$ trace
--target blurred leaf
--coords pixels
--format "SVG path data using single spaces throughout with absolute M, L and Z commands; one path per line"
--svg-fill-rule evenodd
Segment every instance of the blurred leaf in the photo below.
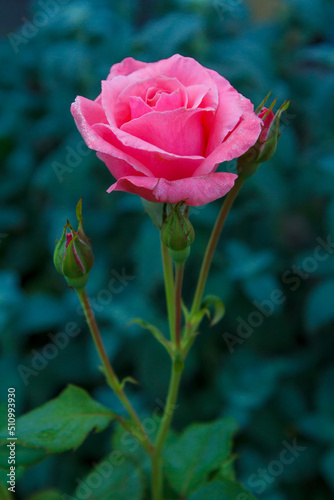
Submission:
M 203 486 L 199 489 L 186 498 L 188 500 L 232 500 L 256 500 L 254 496 L 252 495 L 240 485 L 240 484 L 227 479 L 219 481 L 213 481 L 213 482 Z
M 45 293 L 43 294 L 38 293 L 27 296 L 21 311 L 22 313 L 19 318 L 19 329 L 22 334 L 36 334 L 40 332 L 44 332 L 49 329 L 56 328 L 61 324 L 65 324 L 67 319 L 67 312 L 66 307 L 61 307 L 61 303 L 54 297 Z
M 64 495 L 62 495 L 59 491 L 53 490 L 47 490 L 33 495 L 28 498 L 27 500 L 62 500 L 64 499 Z
M 242 288 L 249 299 L 261 311 L 265 311 L 265 317 L 278 313 L 282 310 L 282 306 L 286 299 L 284 293 L 282 292 L 280 284 L 276 277 L 269 273 L 265 273 L 260 275 L 251 277 L 243 281 Z
M 334 491 L 334 477 L 333 473 L 334 467 L 334 449 L 331 449 L 328 453 L 327 452 L 321 461 L 321 470 L 324 477 L 331 489 Z
M 223 463 L 230 455 L 233 435 L 237 429 L 235 423 L 229 419 L 223 419 L 216 422 L 205 424 L 195 424 L 186 429 L 176 442 L 166 447 L 164 454 L 165 468 L 167 477 L 174 489 L 179 493 L 183 495 L 194 490 L 200 485 L 206 482 L 209 473 L 221 467 Z
M 311 332 L 313 332 L 326 325 L 334 320 L 334 279 L 329 279 L 324 281 L 313 289 L 309 296 L 308 296 L 305 313 L 305 321 L 307 329 Z
M 149 21 L 138 35 L 134 39 L 135 44 L 146 49 L 151 49 L 156 40 L 160 40 L 164 41 L 158 46 L 155 45 L 155 57 L 158 59 L 168 57 L 180 49 L 181 44 L 189 40 L 197 34 L 201 27 L 201 19 L 197 16 L 193 14 L 189 14 L 186 16 L 179 12 L 171 12 L 164 16 L 154 20 Z
M 81 498 L 84 491 L 90 490 L 90 496 L 95 500 L 141 500 L 144 487 L 141 474 L 139 469 L 130 459 L 123 456 L 119 457 L 119 453 L 114 457 L 112 451 L 111 454 L 98 464 L 94 468 L 79 484 L 75 494 L 77 498 Z M 93 490 L 89 485 L 93 483 Z M 93 492 L 93 498 L 91 495 Z
M 302 417 L 299 422 L 299 427 L 302 432 L 308 437 L 322 443 L 326 444 L 330 443 L 334 443 L 334 416 L 323 414 L 309 414 Z
M 236 240 L 231 240 L 227 246 L 227 252 L 230 262 L 229 275 L 234 279 L 243 279 L 251 277 L 266 270 L 274 261 L 274 256 L 271 251 L 265 250 L 254 254 L 243 242 Z

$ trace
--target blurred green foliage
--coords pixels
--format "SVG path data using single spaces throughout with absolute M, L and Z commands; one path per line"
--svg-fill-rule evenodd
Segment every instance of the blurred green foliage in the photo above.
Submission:
M 227 223 L 215 257 L 206 292 L 222 296 L 227 310 L 222 322 L 210 329 L 207 321 L 189 357 L 175 421 L 178 431 L 190 423 L 231 416 L 241 428 L 236 440 L 237 476 L 260 500 L 326 500 L 334 497 L 334 370 L 333 366 L 334 272 L 334 3 L 329 0 L 283 0 L 270 19 L 259 22 L 251 15 L 251 5 L 240 0 L 98 0 L 55 2 L 59 7 L 39 29 L 35 26 L 45 2 L 34 3 L 27 17 L 35 30 L 25 22 L 0 42 L 0 153 L 1 157 L 0 258 L 1 400 L 5 400 L 8 386 L 16 387 L 18 416 L 56 396 L 69 382 L 83 386 L 94 398 L 117 412 L 122 410 L 104 383 L 95 352 L 75 295 L 52 267 L 53 244 L 67 218 L 74 220 L 76 202 L 83 196 L 86 233 L 92 238 L 96 262 L 88 287 L 109 355 L 120 376 L 132 375 L 140 386 L 129 385 L 128 392 L 140 414 L 148 415 L 164 401 L 170 364 L 161 346 L 137 325 L 125 327 L 130 319 L 139 316 L 167 331 L 158 235 L 137 197 L 122 193 L 106 194 L 112 180 L 106 167 L 84 146 L 68 109 L 77 94 L 94 99 L 111 65 L 130 55 L 149 62 L 178 53 L 197 58 L 202 64 L 217 70 L 257 105 L 271 89 L 280 102 L 291 99 L 276 155 L 245 185 Z M 76 452 L 50 458 L 33 468 L 18 482 L 18 498 L 24 498 L 40 489 L 56 487 L 69 493 L 110 448 L 110 432 L 91 436 Z M 185 302 L 190 301 L 203 252 L 221 201 L 191 211 L 196 235 L 185 278 Z M 279 473 L 269 473 L 272 462 L 294 438 L 304 450 Z M 267 479 L 259 487 L 258 470 L 267 470 Z

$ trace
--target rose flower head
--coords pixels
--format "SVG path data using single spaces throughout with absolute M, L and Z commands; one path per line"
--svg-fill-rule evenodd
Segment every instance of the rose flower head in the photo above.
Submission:
M 88 147 L 96 151 L 97 155 L 106 165 L 117 181 L 109 187 L 108 192 L 119 190 L 137 194 L 148 201 L 176 204 L 182 201 L 188 206 L 200 206 L 224 196 L 233 187 L 236 177 L 234 173 L 216 171 L 220 163 L 237 158 L 245 153 L 257 140 L 261 131 L 261 118 L 256 115 L 252 103 L 236 91 L 228 81 L 215 71 L 204 67 L 194 59 L 177 54 L 167 59 L 151 63 L 138 61 L 130 57 L 112 66 L 107 79 L 103 81 L 100 95 L 94 101 L 78 96 L 70 108 L 78 128 Z

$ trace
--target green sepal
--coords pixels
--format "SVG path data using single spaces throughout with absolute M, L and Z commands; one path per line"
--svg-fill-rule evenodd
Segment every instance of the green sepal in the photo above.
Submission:
M 267 139 L 264 145 L 261 153 L 257 159 L 257 162 L 262 163 L 267 161 L 273 156 L 275 152 L 277 147 L 278 139 L 280 135 L 279 126 L 280 128 L 280 121 L 282 113 L 288 109 L 290 101 L 285 101 L 280 107 L 276 113 L 274 118 L 269 128 L 267 135 Z M 267 115 L 272 109 L 276 101 L 275 100 L 262 119 L 264 120 Z
M 268 99 L 272 92 L 271 90 L 259 105 L 256 109 L 254 113 L 258 115 L 261 111 L 265 105 Z
M 177 252 L 186 250 L 193 243 L 195 236 L 194 230 L 192 225 L 188 218 L 188 211 L 186 208 L 183 212 L 182 205 L 182 201 L 171 208 L 170 212 L 165 219 L 161 231 L 161 238 L 163 243 L 171 250 Z
M 53 258 L 54 265 L 58 273 L 63 274 L 63 260 L 65 255 L 66 247 L 66 232 L 68 225 L 68 221 L 67 223 L 64 227 L 62 235 L 59 241 L 57 237 L 55 244 L 55 248 Z
M 89 241 L 86 237 L 83 238 L 80 233 L 76 233 L 78 234 L 74 234 L 72 239 L 67 246 L 63 263 L 63 273 L 65 277 L 70 278 L 77 278 L 81 277 L 85 275 L 90 271 L 94 264 L 94 260 Z

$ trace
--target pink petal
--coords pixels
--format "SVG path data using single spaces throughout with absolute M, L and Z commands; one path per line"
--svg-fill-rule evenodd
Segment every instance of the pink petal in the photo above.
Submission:
M 120 179 L 115 183 L 108 188 L 107 192 L 110 193 L 113 191 L 124 191 L 129 193 L 136 194 L 149 201 L 155 202 L 157 201 L 153 193 L 153 190 L 156 186 L 159 180 L 159 179 L 152 177 L 144 177 L 130 176 L 128 177 L 124 177 Z
M 200 109 L 193 110 L 177 109 L 178 110 L 168 111 L 161 113 L 156 112 L 144 115 L 139 118 L 126 123 L 122 125 L 121 130 L 133 136 L 156 146 L 162 150 L 176 155 L 185 156 L 203 156 L 205 148 L 205 136 L 203 130 L 203 114 L 209 113 L 212 114 L 211 110 L 208 111 Z
M 206 107 L 210 106 L 216 109 L 218 105 L 218 92 L 215 84 L 213 84 L 211 88 L 205 85 L 195 84 L 196 85 L 191 85 L 187 87 L 188 99 L 188 108 Z
M 107 78 L 109 80 L 110 80 L 116 76 L 120 75 L 124 75 L 125 76 L 130 74 L 146 66 L 148 64 L 147 63 L 133 59 L 132 57 L 127 57 L 129 58 L 126 58 L 121 62 L 113 65 Z
M 232 131 L 238 123 L 243 113 L 243 109 L 240 102 L 240 95 L 231 85 L 227 80 L 213 70 L 208 70 L 216 84 L 218 89 L 219 102 L 212 127 L 206 153 L 206 157 L 224 140 L 228 133 Z
M 111 156 L 122 158 L 120 154 L 121 152 L 129 158 L 129 162 L 138 169 L 136 162 L 141 166 L 140 171 L 144 173 L 144 168 L 151 175 L 155 177 L 160 177 L 162 171 L 165 178 L 172 180 L 184 177 L 190 177 L 200 165 L 203 161 L 203 157 L 199 156 L 180 156 L 166 152 L 157 147 L 131 135 L 119 129 L 103 124 L 98 124 L 94 126 L 94 132 L 99 134 L 114 147 L 116 153 L 111 153 Z
M 116 190 L 137 194 L 147 200 L 152 201 L 168 203 L 176 203 L 183 201 L 190 206 L 200 206 L 222 197 L 233 187 L 237 175 L 229 173 L 214 173 L 206 176 L 188 178 L 172 181 L 161 178 L 160 179 L 149 177 L 129 177 L 120 179 L 107 190 L 110 192 Z
M 129 101 L 130 106 L 131 120 L 137 118 L 138 118 L 147 113 L 149 113 L 153 111 L 153 110 L 150 106 L 146 104 L 142 98 L 137 96 L 130 96 Z
M 159 97 L 155 106 L 154 105 L 154 110 L 162 112 L 177 109 L 183 107 L 183 100 L 181 94 L 182 93 L 178 90 L 171 93 L 162 92 Z
M 261 132 L 260 139 L 260 143 L 265 142 L 268 138 L 268 133 L 271 125 L 274 120 L 275 116 L 275 115 L 272 110 L 269 112 L 264 120 L 263 119 L 264 115 L 268 112 L 268 108 L 263 108 L 259 114 L 258 116 L 263 120 L 263 127 Z
M 105 129 L 104 127 L 109 127 L 106 123 L 106 118 L 102 107 L 97 103 L 88 99 L 78 96 L 71 107 L 71 111 L 79 130 L 88 147 L 93 150 L 113 156 L 127 163 L 133 167 L 132 171 L 134 175 L 138 175 L 138 172 L 151 175 L 150 174 L 149 170 L 137 160 L 127 154 L 113 145 L 109 140 L 109 137 L 104 133 Z M 102 127 L 101 131 L 96 128 Z
M 235 128 L 222 143 L 208 156 L 197 170 L 196 169 L 195 175 L 204 175 L 210 173 L 215 170 L 218 164 L 227 161 L 237 158 L 243 154 L 254 145 L 261 131 L 261 124 L 262 120 L 252 111 L 247 112 L 245 111 L 241 119 Z
M 100 152 L 95 153 L 99 159 L 104 162 L 113 177 L 117 179 L 122 178 L 120 177 L 137 176 L 143 175 L 139 170 L 134 168 L 129 161 L 135 161 L 132 159 L 127 161 L 116 156 Z M 147 175 L 151 176 L 151 174 L 143 165 L 143 169 Z
M 187 98 L 186 91 L 177 79 L 161 76 L 152 78 L 148 74 L 146 79 L 132 82 L 129 77 L 119 76 L 110 81 L 102 81 L 102 104 L 109 122 L 111 125 L 120 127 L 124 123 L 131 120 L 130 97 L 141 97 L 145 103 L 147 91 L 151 88 L 156 89 L 155 93 L 159 90 L 165 91 L 169 93 L 179 89 L 185 101 Z
M 178 54 L 176 54 L 169 58 L 153 63 L 151 69 L 157 74 L 162 74 L 166 76 L 177 78 L 186 87 L 198 84 L 206 86 L 210 88 L 212 87 L 212 79 L 207 69 L 194 59 L 190 57 L 184 57 Z M 138 75 L 142 73 L 141 69 Z

